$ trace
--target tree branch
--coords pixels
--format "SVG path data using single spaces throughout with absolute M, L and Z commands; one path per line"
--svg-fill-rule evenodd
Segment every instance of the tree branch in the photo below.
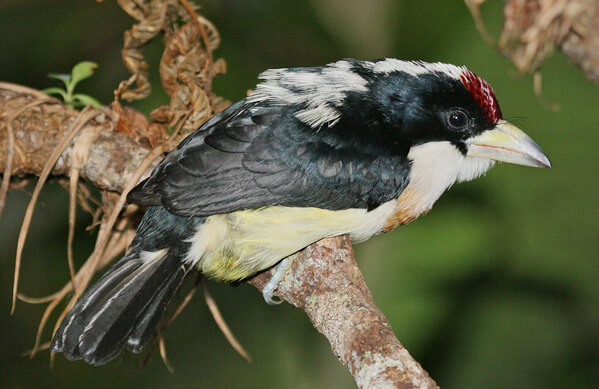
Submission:
M 11 125 L 15 140 L 14 148 L 15 154 L 12 163 L 11 175 L 18 176 L 39 175 L 49 157 L 76 120 L 79 112 L 68 107 L 38 91 L 14 84 L 0 82 L 0 150 L 6 152 L 8 143 L 7 131 L 1 131 Z M 124 133 L 113 131 L 120 117 L 107 110 L 98 110 L 95 120 L 88 122 L 62 154 L 52 170 L 52 175 L 59 176 L 70 173 L 73 146 L 85 131 L 99 131 L 98 135 L 90 146 L 90 152 L 86 162 L 80 172 L 80 176 L 102 189 L 120 192 L 131 177 L 149 151 L 149 147 L 141 145 Z M 0 158 L 0 171 L 4 171 L 7 162 L 5 158 Z M 21 109 L 34 101 L 40 103 L 26 110 Z
M 361 272 L 357 265 L 349 238 L 346 236 L 324 239 L 306 248 L 293 263 L 277 290 L 276 296 L 305 311 L 315 328 L 327 338 L 335 354 L 349 370 L 360 388 L 437 388 L 436 384 L 396 338 L 387 319 L 375 304 Z M 272 276 L 272 269 L 258 275 L 248 282 L 261 290 Z

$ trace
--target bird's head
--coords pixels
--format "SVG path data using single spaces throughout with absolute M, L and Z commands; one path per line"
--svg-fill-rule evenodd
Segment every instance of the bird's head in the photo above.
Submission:
M 381 113 L 385 126 L 391 127 L 402 141 L 410 143 L 412 148 L 425 144 L 450 145 L 457 149 L 468 161 L 472 158 L 482 158 L 493 161 L 499 161 L 534 167 L 550 167 L 551 163 L 538 145 L 525 133 L 504 119 L 495 94 L 489 83 L 464 67 L 438 63 L 408 62 L 391 59 L 385 59 L 374 63 L 371 67 L 372 80 L 370 89 Z

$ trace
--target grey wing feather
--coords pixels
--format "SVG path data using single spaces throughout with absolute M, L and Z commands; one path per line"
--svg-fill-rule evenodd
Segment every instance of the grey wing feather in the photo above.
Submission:
M 287 107 L 240 101 L 213 118 L 187 138 L 158 165 L 148 179 L 137 186 L 129 195 L 129 201 L 149 205 L 162 205 L 175 214 L 186 216 L 204 216 L 275 205 L 334 209 L 357 208 L 372 208 L 399 195 L 407 183 L 408 163 L 404 157 L 378 159 L 377 150 L 352 145 L 341 147 L 324 138 L 322 133 L 300 122 Z M 401 174 L 394 182 L 381 179 L 388 170 Z

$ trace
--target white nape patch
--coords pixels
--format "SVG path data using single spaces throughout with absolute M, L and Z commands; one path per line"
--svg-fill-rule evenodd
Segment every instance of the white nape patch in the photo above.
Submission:
M 327 123 L 332 126 L 340 119 L 340 114 L 337 110 L 326 105 L 322 105 L 313 108 L 301 110 L 295 115 L 297 119 L 308 125 L 313 128 L 319 128 L 323 125 Z
M 428 63 L 421 61 L 404 61 L 393 58 L 386 58 L 386 59 L 373 63 L 373 71 L 380 73 L 404 72 L 416 77 L 423 74 L 442 73 L 452 78 L 460 80 L 462 73 L 467 70 L 464 66 L 456 66 L 451 64 L 439 63 Z
M 228 225 L 223 215 L 214 215 L 207 218 L 205 222 L 196 228 L 196 232 L 186 241 L 192 243 L 184 259 L 184 263 L 189 263 L 193 265 L 197 264 L 204 254 L 208 253 L 216 249 L 220 243 L 224 240 L 228 232 Z
M 313 128 L 318 128 L 326 124 L 333 125 L 338 121 L 341 115 L 336 108 L 342 104 L 348 92 L 367 92 L 367 80 L 351 70 L 352 66 L 348 61 L 342 60 L 320 68 L 270 69 L 260 74 L 259 78 L 265 81 L 256 87 L 255 92 L 248 98 L 248 102 L 267 101 L 273 104 L 299 104 L 307 107 L 297 112 L 296 117 Z
M 149 251 L 142 251 L 140 254 L 140 259 L 144 265 L 154 262 L 162 258 L 168 251 L 168 249 L 160 249 L 162 250 L 154 251 L 155 252 Z
M 443 193 L 455 183 L 475 179 L 483 174 L 494 165 L 495 161 L 486 158 L 466 157 L 453 145 L 445 140 L 437 142 L 430 142 L 420 145 L 411 147 L 408 157 L 412 162 L 409 185 L 405 190 L 411 190 L 418 194 L 418 201 L 411 207 L 417 207 L 413 211 L 417 214 L 428 211 Z

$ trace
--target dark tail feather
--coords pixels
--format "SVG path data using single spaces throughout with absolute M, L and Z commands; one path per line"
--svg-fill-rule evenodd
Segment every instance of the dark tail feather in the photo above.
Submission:
M 148 305 L 145 311 L 142 315 L 142 319 L 137 325 L 134 331 L 128 338 L 126 348 L 133 353 L 140 353 L 147 345 L 151 339 L 166 307 L 182 282 L 186 272 L 181 271 L 173 274 L 170 278 L 166 279 L 161 287 L 161 291 L 157 294 L 152 303 Z
M 51 347 L 52 352 L 63 352 L 66 358 L 70 360 L 82 359 L 93 365 L 104 364 L 117 356 L 124 347 L 133 352 L 141 352 L 149 342 L 167 305 L 180 285 L 190 267 L 184 264 L 178 255 L 164 250 L 164 252 L 144 253 L 140 256 L 130 253 L 113 266 L 100 280 L 85 293 L 68 314 L 56 332 Z
M 78 348 L 78 334 L 82 333 L 90 313 L 90 308 L 99 305 L 104 298 L 125 278 L 135 271 L 141 265 L 141 261 L 126 256 L 118 262 L 93 285 L 86 292 L 79 300 L 67 315 L 56 332 L 51 347 L 54 352 L 62 352 L 71 360 L 81 359 Z

